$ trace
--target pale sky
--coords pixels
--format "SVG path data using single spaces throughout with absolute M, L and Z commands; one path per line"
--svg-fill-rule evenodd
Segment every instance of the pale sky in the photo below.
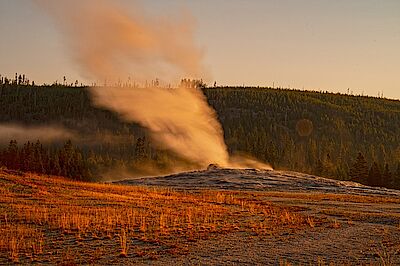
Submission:
M 204 62 L 219 85 L 249 85 L 290 87 L 299 89 L 320 90 L 336 92 L 346 92 L 348 88 L 356 94 L 365 94 L 376 96 L 382 91 L 386 97 L 400 99 L 400 0 L 228 0 L 149 0 L 140 2 L 150 13 L 175 14 L 176 9 L 185 9 L 190 11 L 197 21 L 196 43 L 205 50 Z M 26 74 L 37 82 L 52 82 L 66 75 L 69 81 L 85 79 L 70 55 L 61 35 L 51 18 L 34 4 L 33 0 L 0 0 L 0 74 L 11 76 L 16 72 Z M 120 0 L 128 10 L 133 7 L 131 0 Z

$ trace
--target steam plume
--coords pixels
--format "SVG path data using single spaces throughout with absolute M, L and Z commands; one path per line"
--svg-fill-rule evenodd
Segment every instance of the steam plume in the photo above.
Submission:
M 227 164 L 228 156 L 223 138 L 222 130 L 219 124 L 215 118 L 214 112 L 210 109 L 201 93 L 195 89 L 181 87 L 173 90 L 154 88 L 137 89 L 121 88 L 101 88 L 93 90 L 96 102 L 120 113 L 127 121 L 137 121 L 143 126 L 149 129 L 154 139 L 160 144 L 167 147 L 171 150 L 184 158 L 203 166 L 213 162 L 223 165 Z
M 204 76 L 204 70 L 201 64 L 202 51 L 194 45 L 193 38 L 194 21 L 189 14 L 182 12 L 176 14 L 173 19 L 165 17 L 150 18 L 136 3 L 138 1 L 131 1 L 129 6 L 133 7 L 129 13 L 124 9 L 116 4 L 117 1 L 105 0 L 34 0 L 54 17 L 64 34 L 67 43 L 71 46 L 73 55 L 84 71 L 90 78 L 95 78 L 102 82 L 106 80 L 111 82 L 133 76 L 137 80 L 143 80 L 156 77 L 171 80 L 185 76 Z
M 179 21 L 164 18 L 153 20 L 143 15 L 137 6 L 133 17 L 110 1 L 54 1 L 38 0 L 57 20 L 66 34 L 76 59 L 87 75 L 99 80 L 115 80 L 119 77 L 134 73 L 136 77 L 145 78 L 156 75 L 166 80 L 172 80 L 184 76 L 198 77 L 204 74 L 201 63 L 202 52 L 194 43 L 192 34 L 193 20 L 186 14 L 179 14 Z M 122 88 L 91 88 L 95 103 L 118 112 L 125 120 L 134 121 L 149 129 L 155 141 L 182 157 L 203 166 L 211 162 L 227 165 L 228 157 L 221 127 L 217 121 L 214 112 L 207 104 L 201 92 L 193 88 L 179 88 L 171 90 L 153 87 L 144 89 Z
M 157 77 L 169 81 L 184 77 L 198 78 L 206 74 L 202 66 L 202 51 L 193 42 L 193 20 L 188 14 L 182 13 L 178 14 L 176 19 L 159 18 L 155 19 L 144 15 L 137 5 L 131 14 L 109 1 L 71 0 L 59 1 L 37 0 L 59 23 L 71 47 L 76 60 L 89 77 L 102 81 L 114 82 L 119 78 L 133 75 L 136 81 Z M 208 105 L 202 92 L 195 88 L 183 88 L 169 89 L 156 87 L 144 88 L 122 88 L 96 87 L 91 89 L 94 102 L 98 105 L 115 111 L 121 115 L 124 120 L 136 122 L 147 128 L 156 142 L 181 157 L 203 167 L 213 162 L 224 166 L 229 166 L 229 157 L 223 137 L 223 132 L 214 112 Z

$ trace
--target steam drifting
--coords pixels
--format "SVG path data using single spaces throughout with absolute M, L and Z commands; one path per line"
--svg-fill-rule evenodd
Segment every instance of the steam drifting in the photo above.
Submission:
M 196 77 L 204 76 L 204 70 L 201 64 L 202 52 L 194 43 L 193 38 L 194 21 L 189 14 L 184 12 L 176 13 L 173 19 L 165 17 L 150 18 L 137 4 L 129 12 L 117 5 L 117 1 L 105 0 L 34 0 L 48 12 L 57 22 L 66 38 L 66 43 L 70 45 L 72 53 L 86 75 L 99 81 L 111 84 L 119 79 L 125 79 L 129 77 L 142 81 L 146 79 L 163 78 L 169 81 L 187 76 Z M 130 1 L 131 6 L 138 1 Z
M 213 162 L 226 166 L 228 159 L 228 155 L 224 141 L 221 127 L 215 118 L 215 114 L 207 104 L 202 93 L 195 89 L 181 87 L 176 89 L 147 88 L 143 89 L 117 88 L 100 88 L 92 90 L 94 97 L 96 103 L 109 108 L 120 113 L 125 120 L 132 121 L 137 121 L 143 126 L 149 129 L 152 134 L 154 140 L 184 158 L 203 166 Z
M 73 133 L 63 128 L 55 126 L 40 126 L 30 127 L 12 124 L 0 124 L 0 144 L 7 144 L 1 141 L 5 141 L 16 140 L 21 143 L 29 141 L 34 141 L 39 140 L 43 143 L 62 140 L 73 139 L 75 137 Z
M 207 76 L 202 65 L 202 51 L 195 44 L 193 38 L 193 20 L 190 15 L 182 12 L 176 15 L 176 19 L 159 18 L 155 19 L 144 15 L 138 6 L 130 14 L 111 1 L 69 0 L 61 1 L 35 0 L 53 16 L 60 25 L 76 60 L 89 77 L 112 84 L 120 78 L 132 77 L 140 81 L 157 77 L 165 81 L 176 81 L 181 77 L 197 78 Z M 214 112 L 208 105 L 202 92 L 195 88 L 180 87 L 175 89 L 169 89 L 156 87 L 138 88 L 114 88 L 108 86 L 91 88 L 93 99 L 96 104 L 119 113 L 124 120 L 136 122 L 149 130 L 154 141 L 182 158 L 202 167 L 214 162 L 222 166 L 230 166 L 229 157 L 223 137 L 223 132 Z M 235 167 L 240 163 L 234 162 Z

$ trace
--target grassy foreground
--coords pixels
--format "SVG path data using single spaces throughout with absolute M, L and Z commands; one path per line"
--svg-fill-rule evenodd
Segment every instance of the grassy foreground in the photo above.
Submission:
M 130 258 L 150 259 L 155 260 L 161 255 L 177 256 L 186 254 L 191 243 L 201 239 L 216 238 L 231 232 L 243 232 L 255 235 L 273 234 L 283 230 L 293 230 L 306 226 L 315 226 L 320 223 L 313 218 L 302 216 L 290 208 L 279 207 L 258 198 L 256 194 L 235 192 L 208 191 L 194 192 L 180 192 L 169 189 L 74 182 L 61 178 L 40 176 L 3 170 L 0 174 L 0 255 L 0 264 L 12 262 L 30 263 L 34 262 L 51 263 L 95 263 L 100 258 L 110 263 Z
M 331 194 L 280 192 L 250 192 L 211 190 L 181 191 L 165 188 L 75 182 L 61 178 L 22 173 L 2 169 L 0 175 L 0 264 L 20 263 L 25 264 L 75 265 L 80 264 L 125 265 L 135 263 L 150 263 L 161 264 L 192 256 L 197 253 L 207 253 L 212 243 L 226 252 L 250 241 L 259 252 L 275 258 L 287 252 L 300 252 L 292 261 L 301 261 L 301 246 L 295 244 L 314 237 L 320 255 L 330 257 L 336 263 L 347 250 L 340 247 L 349 240 L 358 239 L 358 233 L 370 235 L 369 231 L 378 225 L 394 239 L 380 240 L 381 233 L 359 244 L 361 249 L 373 240 L 385 244 L 383 251 L 374 248 L 371 253 L 359 254 L 344 260 L 369 265 L 368 261 L 388 265 L 396 260 L 400 246 L 396 245 L 400 230 L 400 215 L 396 210 L 400 200 L 396 198 Z M 311 257 L 314 262 L 326 263 L 319 256 Z M 281 265 L 297 265 L 278 259 Z M 335 256 L 329 253 L 331 245 L 335 246 Z M 304 252 L 314 247 L 314 242 L 308 247 L 304 246 Z M 375 212 L 372 206 L 380 206 Z M 270 247 L 277 250 L 274 255 Z M 354 236 L 348 234 L 355 231 Z

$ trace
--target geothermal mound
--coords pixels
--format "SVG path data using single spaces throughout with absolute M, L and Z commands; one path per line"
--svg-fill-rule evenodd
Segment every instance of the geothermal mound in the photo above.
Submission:
M 303 192 L 315 192 L 364 195 L 376 195 L 400 197 L 400 191 L 383 188 L 365 186 L 358 183 L 346 181 L 339 181 L 301 173 L 286 171 L 263 170 L 251 169 L 236 169 L 222 168 L 216 164 L 212 164 L 205 170 L 179 173 L 165 176 L 149 177 L 145 177 L 137 179 L 128 179 L 115 182 L 120 184 L 131 185 L 163 186 L 181 189 L 212 189 L 235 190 L 258 191 Z

